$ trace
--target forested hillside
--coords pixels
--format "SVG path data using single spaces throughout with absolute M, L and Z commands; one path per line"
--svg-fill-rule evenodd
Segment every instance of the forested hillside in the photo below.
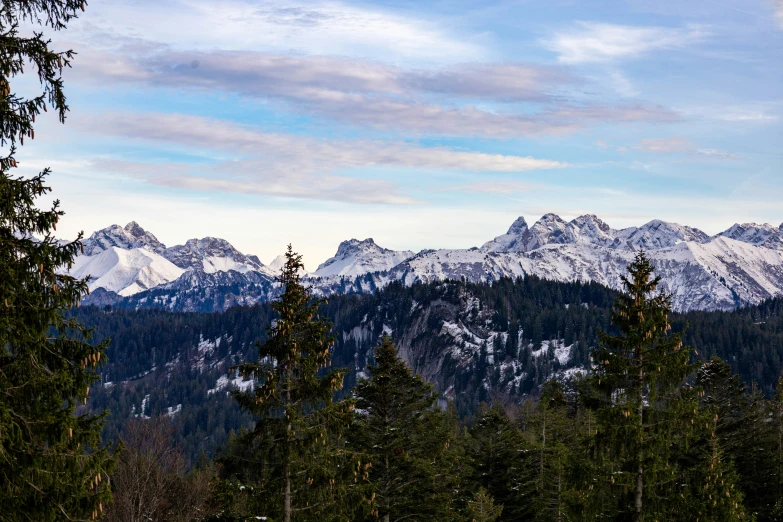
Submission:
M 383 333 L 389 333 L 398 345 L 400 355 L 413 369 L 435 385 L 442 398 L 453 402 L 461 415 L 470 415 L 481 402 L 521 403 L 526 396 L 539 394 L 541 385 L 554 376 L 562 381 L 587 366 L 590 350 L 597 345 L 597 329 L 613 332 L 608 315 L 617 293 L 597 284 L 561 283 L 530 277 L 513 281 L 506 278 L 491 285 L 451 281 L 410 286 L 395 284 L 373 295 L 333 296 L 323 307 L 323 313 L 333 321 L 336 338 L 332 364 L 349 368 L 345 389 L 350 389 L 373 361 L 374 349 Z M 266 330 L 274 316 L 268 304 L 232 308 L 224 313 L 190 313 L 84 307 L 77 311 L 83 323 L 96 326 L 96 340 L 112 337 L 107 353 L 109 362 L 101 369 L 103 385 L 91 395 L 91 407 L 111 410 L 106 434 L 113 434 L 124 420 L 134 416 L 171 415 L 192 459 L 202 452 L 214 453 L 232 429 L 252 425 L 249 415 L 241 413 L 227 393 L 229 389 L 249 385 L 227 368 L 257 358 L 253 342 L 266 340 Z M 770 397 L 783 365 L 783 299 L 732 312 L 697 312 L 671 317 L 675 332 L 690 324 L 684 340 L 695 348 L 699 360 L 715 355 L 726 360 L 747 384 L 753 382 Z

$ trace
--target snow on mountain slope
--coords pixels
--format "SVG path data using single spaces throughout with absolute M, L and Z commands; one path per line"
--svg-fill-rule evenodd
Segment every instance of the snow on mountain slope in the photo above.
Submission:
M 712 238 L 692 227 L 655 220 L 639 227 L 614 230 L 594 215 L 585 215 L 568 222 L 553 214 L 546 214 L 531 227 L 520 216 L 503 235 L 485 243 L 480 249 L 425 250 L 416 254 L 382 248 L 371 239 L 343 241 L 335 256 L 322 263 L 314 273 L 301 274 L 319 296 L 338 292 L 372 292 L 396 280 L 409 284 L 447 279 L 465 279 L 477 282 L 490 282 L 499 278 L 533 275 L 546 279 L 568 281 L 591 281 L 618 289 L 636 250 L 645 249 L 663 280 L 662 288 L 673 294 L 673 304 L 676 310 L 729 309 L 783 294 L 783 231 L 770 225 L 739 224 Z M 159 297 L 172 309 L 224 309 L 228 306 L 273 298 L 278 290 L 273 279 L 286 260 L 280 255 L 266 267 L 255 256 L 245 256 L 222 239 L 206 238 L 168 249 L 133 222 L 124 227 L 113 226 L 92 235 L 92 254 L 79 257 L 73 273 L 93 275 L 92 288 L 101 288 L 127 296 L 146 288 L 160 287 Z M 188 276 L 175 281 L 177 274 L 154 258 L 156 249 Z
M 124 227 L 113 225 L 96 232 L 84 242 L 85 246 L 84 254 L 78 257 L 72 273 L 80 277 L 91 276 L 90 289 L 100 288 L 126 296 L 173 281 L 186 271 L 195 271 L 210 274 L 233 271 L 243 274 L 259 273 L 271 278 L 275 273 L 262 265 L 256 256 L 247 256 L 237 250 L 226 240 L 211 237 L 187 240 L 186 244 L 168 248 L 135 222 L 130 222 Z M 247 279 L 248 284 L 255 280 Z
M 111 247 L 119 247 L 128 250 L 136 248 L 146 248 L 161 255 L 166 248 L 153 234 L 146 231 L 133 220 L 124 227 L 117 225 L 116 224 L 93 233 L 88 239 L 84 240 L 84 255 L 91 256 L 95 255 Z
M 498 236 L 484 244 L 481 248 L 481 252 L 522 252 L 526 251 L 525 239 L 530 236 L 529 228 L 524 217 L 519 216 L 504 235 Z
M 732 309 L 740 304 L 757 302 L 783 293 L 783 253 L 721 237 L 708 243 L 682 242 L 672 247 L 649 251 L 657 273 L 663 277 L 662 289 L 673 294 L 673 306 L 679 310 L 706 309 Z M 407 284 L 447 279 L 465 279 L 476 282 L 493 280 L 503 277 L 516 277 L 532 275 L 547 279 L 566 281 L 592 281 L 617 289 L 622 289 L 621 279 L 634 255 L 634 251 L 583 244 L 550 245 L 529 252 L 485 253 L 478 249 L 424 251 L 394 268 L 386 277 L 378 277 L 376 285 L 381 286 L 390 280 L 399 280 Z
M 342 242 L 339 246 L 336 255 L 323 263 L 312 274 L 320 277 L 338 276 L 356 276 L 371 272 L 384 271 L 392 268 L 413 255 L 412 251 L 394 251 L 378 246 L 371 237 L 362 241 L 354 239 Z
M 268 268 L 276 273 L 279 273 L 281 269 L 286 263 L 286 256 L 283 254 L 279 255 L 272 261 L 267 265 L 267 269 Z
M 97 288 L 103 288 L 123 296 L 129 296 L 137 293 L 175 280 L 181 276 L 184 271 L 160 255 L 145 248 L 135 248 L 128 250 L 114 246 L 110 246 L 96 255 L 90 256 L 84 255 L 77 257 L 70 273 L 77 278 L 90 277 L 89 287 L 91 291 Z
M 523 217 L 518 218 L 505 235 L 496 237 L 482 246 L 482 252 L 528 252 L 550 244 L 587 244 L 620 249 L 651 250 L 670 247 L 684 241 L 706 242 L 710 239 L 708 235 L 698 229 L 658 220 L 654 220 L 640 227 L 633 227 L 620 230 L 615 230 L 594 215 L 583 215 L 569 222 L 563 220 L 555 214 L 546 214 L 529 229 Z
M 767 223 L 762 224 L 750 223 L 735 224 L 725 231 L 720 233 L 715 237 L 726 237 L 747 243 L 764 247 L 783 250 L 783 223 L 777 228 Z
M 185 245 L 179 245 L 166 249 L 163 255 L 177 266 L 186 270 L 199 270 L 207 273 L 222 272 L 233 270 L 242 273 L 253 271 L 264 271 L 265 267 L 259 263 L 235 249 L 228 241 L 217 238 L 207 237 L 202 239 L 192 239 L 187 241 Z

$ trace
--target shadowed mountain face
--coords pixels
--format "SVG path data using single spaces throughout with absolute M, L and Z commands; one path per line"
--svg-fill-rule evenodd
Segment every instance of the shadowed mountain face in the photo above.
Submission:
M 547 214 L 531 226 L 520 216 L 504 234 L 485 243 L 479 248 L 443 250 L 395 251 L 378 246 L 372 239 L 343 241 L 335 255 L 304 276 L 320 295 L 373 292 L 397 280 L 406 284 L 454 279 L 481 282 L 532 275 L 556 281 L 592 281 L 620 290 L 622 277 L 636 250 L 646 250 L 663 279 L 663 288 L 672 294 L 676 310 L 728 310 L 783 294 L 783 232 L 780 227 L 749 223 L 736 225 L 713 237 L 691 227 L 655 220 L 639 227 L 616 230 L 592 214 L 566 221 L 554 214 Z M 223 310 L 232 304 L 262 302 L 277 294 L 274 278 L 283 260 L 279 257 L 267 267 L 254 256 L 243 254 L 221 238 L 192 239 L 185 244 L 168 248 L 134 222 L 122 227 L 115 225 L 94 233 L 85 243 L 85 254 L 79 258 L 73 272 L 81 277 L 92 276 L 91 289 L 103 288 L 111 293 L 100 295 L 101 303 L 111 302 L 128 307 L 162 307 L 175 310 Z

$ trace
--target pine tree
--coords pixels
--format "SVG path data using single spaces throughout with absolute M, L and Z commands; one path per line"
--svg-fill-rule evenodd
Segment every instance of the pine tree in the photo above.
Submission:
M 777 386 L 775 395 L 770 402 L 771 418 L 774 425 L 774 429 L 776 436 L 776 454 L 773 458 L 777 466 L 776 486 L 777 498 L 773 510 L 773 520 L 783 520 L 783 377 L 778 377 Z
M 435 407 L 436 395 L 432 386 L 413 373 L 397 355 L 396 348 L 389 336 L 384 336 L 375 352 L 375 364 L 368 367 L 371 379 L 359 381 L 354 390 L 358 412 L 348 434 L 351 448 L 368 456 L 372 465 L 368 475 L 374 502 L 374 516 L 385 522 L 395 522 L 400 520 L 423 521 L 449 520 L 454 478 L 451 472 L 451 459 L 453 455 L 451 431 L 445 414 Z
M 746 385 L 733 372 L 728 364 L 714 356 L 700 367 L 696 375 L 696 384 L 701 390 L 701 401 L 703 405 L 705 422 L 710 423 L 713 416 L 718 415 L 714 430 L 721 448 L 733 460 L 736 471 L 740 478 L 737 484 L 742 489 L 746 508 L 757 515 L 760 521 L 768 519 L 779 496 L 777 489 L 777 463 L 770 457 L 777 447 L 777 433 L 773 424 L 769 421 L 765 401 L 756 388 L 749 392 Z M 704 437 L 708 441 L 712 434 L 705 432 Z
M 694 493 L 687 498 L 687 510 L 689 514 L 689 519 L 695 522 L 738 522 L 750 519 L 745 511 L 743 503 L 743 493 L 738 486 L 739 478 L 730 460 L 726 460 L 716 433 L 718 415 L 714 414 L 711 425 L 708 424 L 710 431 L 708 442 L 703 452 L 703 456 L 696 470 L 693 487 Z
M 254 379 L 255 385 L 252 391 L 234 391 L 234 396 L 241 407 L 259 418 L 254 430 L 242 437 L 240 455 L 224 455 L 223 463 L 234 471 L 249 499 L 242 500 L 249 511 L 238 515 L 270 516 L 275 520 L 347 520 L 349 504 L 344 498 L 349 482 L 367 474 L 367 464 L 352 460 L 340 442 L 343 430 L 350 422 L 353 404 L 350 400 L 333 402 L 334 393 L 341 389 L 345 370 L 329 368 L 333 339 L 330 322 L 318 314 L 321 301 L 313 298 L 310 288 L 302 285 L 299 274 L 303 267 L 300 255 L 294 253 L 289 245 L 279 279 L 283 293 L 272 305 L 279 317 L 269 329 L 268 341 L 258 346 L 259 362 L 242 364 L 237 368 L 244 377 Z
M 470 467 L 467 483 L 474 490 L 485 489 L 504 510 L 501 521 L 517 521 L 530 520 L 534 514 L 532 500 L 536 487 L 536 480 L 538 469 L 538 461 L 531 445 L 526 445 L 520 432 L 511 421 L 499 403 L 489 408 L 485 406 L 478 411 L 475 420 L 468 433 L 466 444 L 466 454 Z
M 676 475 L 671 456 L 678 443 L 688 436 L 698 410 L 694 392 L 681 386 L 693 369 L 689 362 L 691 350 L 683 346 L 681 333 L 670 334 L 671 295 L 656 292 L 661 276 L 653 277 L 654 268 L 645 254 L 640 251 L 629 266 L 629 276 L 621 278 L 626 292 L 618 297 L 611 316 L 613 325 L 619 329 L 620 336 L 599 332 L 601 346 L 592 353 L 592 385 L 597 394 L 597 452 L 603 463 L 605 487 L 617 489 L 617 508 L 621 516 L 637 520 L 654 520 L 676 512 L 679 508 L 672 499 L 680 498 L 672 480 Z
M 71 265 L 79 250 L 81 235 L 73 242 L 63 245 L 51 236 L 62 213 L 56 200 L 48 211 L 37 208 L 36 200 L 51 191 L 45 184 L 49 169 L 29 179 L 10 174 L 17 165 L 15 154 L 25 137 L 34 138 L 33 121 L 49 105 L 63 122 L 67 108 L 59 74 L 70 62 L 72 51 L 54 52 L 40 31 L 27 38 L 19 35 L 19 25 L 44 26 L 59 31 L 85 4 L 74 0 L 0 1 L 0 145 L 9 147 L 7 156 L 0 157 L 0 391 L 0 520 L 85 520 L 98 518 L 110 497 L 108 477 L 113 461 L 101 444 L 102 416 L 94 416 L 84 409 L 91 384 L 99 379 L 94 369 L 104 357 L 105 344 L 94 346 L 89 343 L 90 331 L 64 314 L 88 291 L 87 283 L 59 272 Z M 25 98 L 11 92 L 10 80 L 23 74 L 23 66 L 32 67 L 43 92 L 35 98 Z
M 483 488 L 473 495 L 473 499 L 467 503 L 467 522 L 495 522 L 500 516 L 503 510 L 503 505 L 495 505 L 493 498 Z
M 573 464 L 578 454 L 581 440 L 579 436 L 580 424 L 577 420 L 569 417 L 567 400 L 560 383 L 554 380 L 546 383 L 542 390 L 540 400 L 535 411 L 526 422 L 527 428 L 526 435 L 531 444 L 531 452 L 536 470 L 534 479 L 536 490 L 534 501 L 535 519 L 560 522 L 569 519 L 569 502 L 572 496 L 570 480 L 571 471 L 568 467 Z

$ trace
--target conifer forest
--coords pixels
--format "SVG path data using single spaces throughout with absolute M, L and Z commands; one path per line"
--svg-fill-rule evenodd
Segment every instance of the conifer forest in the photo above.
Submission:
M 613 288 L 592 280 L 547 278 L 531 273 L 515 277 L 389 278 L 388 266 L 365 280 L 371 291 L 362 291 L 361 277 L 330 292 L 314 287 L 301 254 L 290 243 L 270 281 L 249 286 L 259 292 L 242 301 L 243 287 L 230 280 L 221 290 L 237 302 L 224 310 L 182 311 L 157 305 L 156 296 L 176 294 L 176 285 L 133 301 L 102 289 L 91 296 L 91 276 L 77 277 L 70 271 L 86 250 L 83 234 L 69 241 L 57 235 L 58 222 L 78 209 L 61 209 L 49 167 L 33 175 L 21 170 L 20 150 L 35 137 L 36 119 L 69 125 L 63 73 L 77 60 L 101 60 L 100 55 L 77 55 L 59 35 L 92 7 L 81 0 L 0 0 L 0 522 L 106 521 L 111 522 L 447 522 L 588 521 L 783 522 L 783 294 L 751 302 L 717 275 L 719 290 L 733 297 L 734 309 L 676 308 L 672 288 L 683 281 L 667 280 L 656 259 L 643 248 L 635 249 Z M 210 297 L 208 284 L 193 294 Z

